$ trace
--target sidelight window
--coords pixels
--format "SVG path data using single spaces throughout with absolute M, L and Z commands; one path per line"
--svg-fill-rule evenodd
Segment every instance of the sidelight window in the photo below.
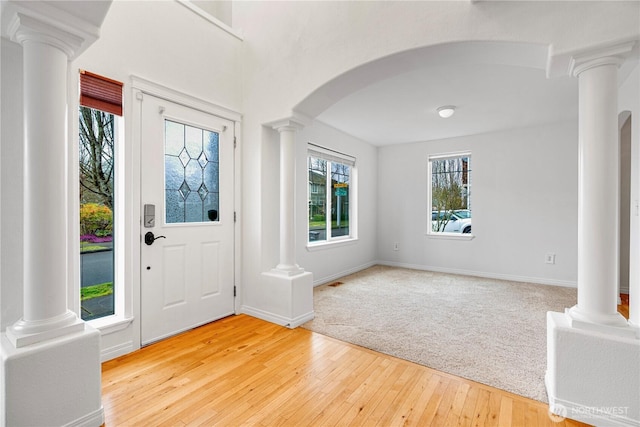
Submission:
M 80 256 L 81 280 L 80 295 L 81 319 L 91 320 L 115 314 L 114 293 L 114 262 L 116 227 L 114 211 L 118 208 L 115 195 L 115 188 L 117 164 L 118 126 L 122 110 L 122 83 L 84 71 L 80 71 L 79 146 L 79 164 Z

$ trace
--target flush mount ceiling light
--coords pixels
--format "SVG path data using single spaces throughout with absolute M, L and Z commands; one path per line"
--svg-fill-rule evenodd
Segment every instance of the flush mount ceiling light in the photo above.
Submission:
M 444 106 L 437 108 L 438 115 L 442 118 L 447 118 L 451 117 L 454 113 L 456 108 L 455 106 Z

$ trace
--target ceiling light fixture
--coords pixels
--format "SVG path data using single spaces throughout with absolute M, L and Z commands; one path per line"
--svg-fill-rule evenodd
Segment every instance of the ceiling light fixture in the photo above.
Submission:
M 451 117 L 454 113 L 456 108 L 455 106 L 444 106 L 437 108 L 438 115 L 442 118 L 447 118 Z

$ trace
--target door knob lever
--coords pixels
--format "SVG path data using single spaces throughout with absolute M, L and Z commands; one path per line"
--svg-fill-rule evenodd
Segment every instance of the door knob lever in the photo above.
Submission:
M 146 233 L 144 237 L 145 244 L 150 245 L 152 245 L 156 239 L 165 238 L 166 240 L 166 236 L 159 236 L 155 237 L 153 233 L 153 232 L 150 231 Z

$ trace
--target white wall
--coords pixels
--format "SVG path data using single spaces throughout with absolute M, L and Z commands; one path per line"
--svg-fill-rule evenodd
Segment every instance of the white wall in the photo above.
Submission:
M 1 94 L 1 107 L 0 170 L 2 174 L 0 192 L 2 211 L 0 226 L 2 239 L 0 241 L 0 311 L 1 319 L 0 330 L 4 331 L 6 327 L 12 324 L 22 316 L 23 302 L 23 240 L 22 235 L 23 229 L 22 210 L 23 200 L 22 193 L 23 161 L 22 92 L 22 47 L 3 38 L 1 42 Z
M 301 184 L 296 187 L 296 235 L 297 261 L 307 271 L 314 273 L 314 285 L 321 284 L 372 265 L 377 261 L 377 184 L 378 164 L 377 147 L 341 132 L 316 120 L 311 126 L 305 128 L 297 134 L 296 171 L 296 182 Z M 308 230 L 307 225 L 308 212 L 306 203 L 308 188 L 307 155 L 306 145 L 310 142 L 355 157 L 357 173 L 357 241 L 337 246 L 328 245 L 311 251 L 307 247 Z
M 190 0 L 191 3 L 200 8 L 222 22 L 230 27 L 232 24 L 232 0 L 217 0 L 213 1 L 209 0 Z
M 241 82 L 238 76 L 240 69 L 240 40 L 221 30 L 179 3 L 171 1 L 151 3 L 144 1 L 121 2 L 116 0 L 112 5 L 102 26 L 100 39 L 70 65 L 73 70 L 84 66 L 91 71 L 128 83 L 132 74 L 235 110 L 241 110 Z M 130 87 L 125 86 L 125 93 L 128 97 Z M 126 107 L 132 104 L 128 101 Z
M 382 147 L 379 151 L 378 241 L 380 261 L 395 265 L 525 281 L 574 286 L 577 279 L 577 122 L 572 122 L 429 142 Z M 425 235 L 430 222 L 430 209 L 427 205 L 427 159 L 429 155 L 471 150 L 473 222 L 472 231 L 475 238 L 469 241 L 440 239 Z M 556 265 L 545 264 L 546 252 L 556 253 Z M 399 251 L 393 251 L 393 242 L 399 242 Z

